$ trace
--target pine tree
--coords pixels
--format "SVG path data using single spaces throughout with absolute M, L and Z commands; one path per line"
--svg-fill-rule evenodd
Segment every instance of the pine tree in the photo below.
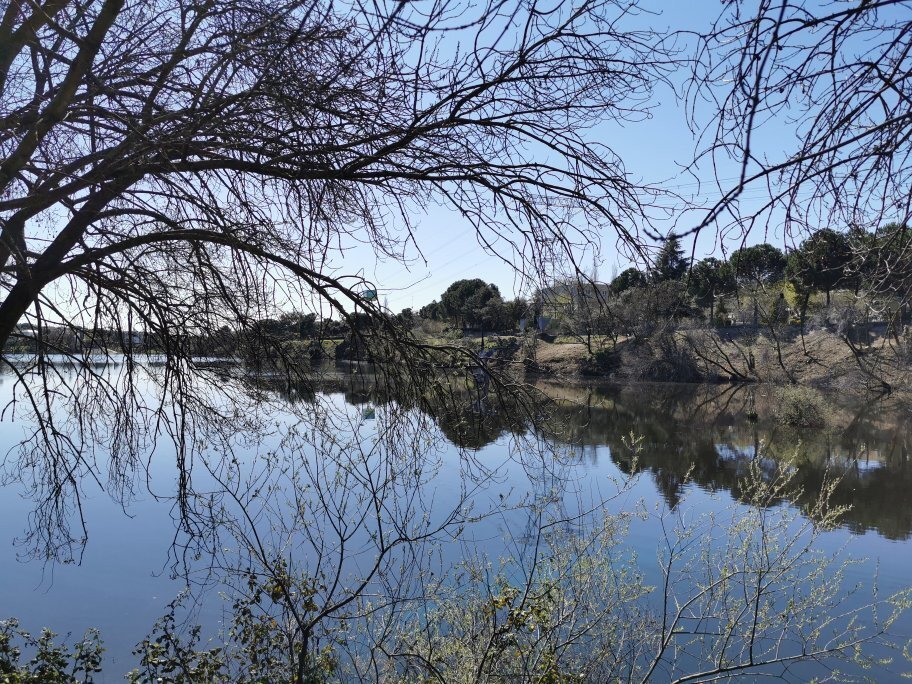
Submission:
M 660 282 L 674 280 L 680 280 L 685 274 L 687 270 L 687 263 L 678 237 L 671 233 L 664 243 L 656 258 L 651 274 L 653 282 Z

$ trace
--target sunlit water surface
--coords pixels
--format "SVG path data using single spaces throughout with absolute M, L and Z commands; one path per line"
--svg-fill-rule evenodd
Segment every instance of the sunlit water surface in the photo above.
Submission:
M 499 475 L 474 495 L 483 504 L 505 493 L 514 497 L 533 488 L 565 486 L 567 477 L 573 482 L 573 494 L 565 503 L 569 511 L 614 493 L 629 467 L 625 442 L 631 434 L 643 437 L 639 465 L 643 472 L 622 495 L 608 502 L 611 510 L 686 508 L 693 511 L 721 510 L 731 505 L 738 480 L 759 448 L 767 459 L 782 459 L 798 453 L 799 482 L 812 490 L 828 472 L 842 477 L 835 499 L 851 506 L 841 528 L 822 537 L 824 548 L 835 550 L 847 544 L 848 554 L 869 561 L 851 568 L 852 579 L 870 580 L 875 571 L 884 594 L 912 583 L 912 469 L 910 465 L 910 407 L 896 397 L 875 400 L 826 397 L 830 422 L 826 427 L 799 430 L 781 425 L 777 418 L 777 393 L 771 388 L 714 386 L 565 386 L 545 385 L 546 393 L 560 400 L 558 422 L 565 429 L 547 438 L 561 443 L 572 464 L 550 475 L 546 460 L 516 459 L 516 421 L 504 408 L 480 419 L 467 405 L 465 415 L 442 414 L 434 417 L 443 439 L 440 471 L 434 476 L 434 505 L 445 509 L 463 474 L 466 453 Z M 132 650 L 186 582 L 174 573 L 172 549 L 176 534 L 174 492 L 177 475 L 172 449 L 162 442 L 150 459 L 148 481 L 139 477 L 127 502 L 120 502 L 107 482 L 85 479 L 80 483 L 88 540 L 73 564 L 30 558 L 25 538 L 36 501 L 8 471 L 16 450 L 7 455 L 7 481 L 0 491 L 0 617 L 17 616 L 28 630 L 50 625 L 57 633 L 79 635 L 89 626 L 99 627 L 106 649 L 106 670 L 101 681 L 121 681 L 122 673 L 136 665 Z M 468 530 L 461 544 L 443 552 L 454 563 L 467 547 L 495 558 L 509 556 L 522 541 L 523 521 L 497 517 Z M 368 429 L 382 407 L 367 387 L 345 391 L 345 381 L 337 378 L 318 396 Z M 655 577 L 661 531 L 655 518 L 634 522 L 626 546 L 637 552 L 648 577 Z M 224 617 L 225 602 L 212 595 L 198 606 L 193 619 L 212 628 Z M 0 426 L 0 439 L 7 449 L 19 444 L 27 425 L 8 414 Z M 12 393 L 13 378 L 0 375 L 0 391 L 8 401 Z M 912 633 L 912 618 L 897 625 L 898 634 Z

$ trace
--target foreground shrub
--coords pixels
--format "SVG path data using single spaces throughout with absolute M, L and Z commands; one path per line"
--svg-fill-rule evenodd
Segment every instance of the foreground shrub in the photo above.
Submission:
M 0 684 L 89 684 L 94 681 L 93 676 L 101 670 L 102 647 L 97 630 L 88 630 L 82 639 L 71 646 L 59 645 L 54 642 L 57 635 L 45 628 L 37 638 L 23 629 L 15 619 L 0 621 Z M 30 659 L 23 661 L 23 651 L 33 654 Z

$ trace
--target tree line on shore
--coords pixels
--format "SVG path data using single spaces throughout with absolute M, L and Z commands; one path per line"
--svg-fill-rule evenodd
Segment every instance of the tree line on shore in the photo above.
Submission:
M 739 248 L 725 258 L 711 256 L 695 261 L 686 255 L 677 236 L 669 235 L 646 268 L 628 267 L 607 283 L 598 282 L 597 274 L 556 282 L 533 292 L 529 297 L 504 298 L 496 285 L 477 278 L 456 280 L 439 297 L 417 311 L 407 308 L 396 314 L 385 312 L 386 322 L 411 330 L 434 323 L 457 332 L 509 333 L 544 316 L 554 332 L 584 338 L 590 346 L 592 335 L 631 336 L 659 321 L 690 319 L 718 327 L 739 323 L 758 325 L 789 323 L 805 326 L 810 310 L 829 310 L 835 292 L 850 292 L 849 302 L 862 308 L 866 319 L 901 325 L 905 318 L 905 303 L 912 288 L 912 229 L 905 225 L 889 224 L 872 233 L 854 227 L 843 232 L 823 227 L 786 252 L 767 242 Z M 318 317 L 315 313 L 287 312 L 255 320 L 251 331 L 236 331 L 228 326 L 187 335 L 187 344 L 200 354 L 230 354 L 270 342 L 343 340 L 376 326 L 376 314 L 354 311 L 343 319 Z M 79 334 L 69 327 L 48 326 L 41 336 L 45 350 L 56 349 L 140 347 L 153 351 L 161 345 L 154 337 L 128 329 Z M 36 351 L 38 334 L 24 326 L 6 343 L 7 351 Z
M 439 299 L 418 310 L 420 319 L 449 323 L 457 327 L 497 331 L 515 330 L 520 320 L 546 315 L 555 330 L 568 334 L 632 334 L 641 322 L 684 318 L 701 319 L 716 327 L 740 322 L 754 325 L 789 322 L 804 327 L 811 309 L 830 309 L 835 291 L 849 292 L 851 301 L 863 308 L 866 320 L 903 322 L 908 293 L 912 290 L 912 230 L 906 225 L 888 224 L 873 233 L 855 227 L 843 232 L 828 228 L 819 229 L 787 252 L 767 242 L 741 247 L 724 258 L 710 256 L 697 261 L 687 257 L 677 236 L 668 236 L 647 268 L 628 267 L 607 283 L 598 282 L 597 274 L 556 282 L 533 293 L 530 298 L 503 299 L 496 286 L 479 279 L 460 280 L 452 284 Z

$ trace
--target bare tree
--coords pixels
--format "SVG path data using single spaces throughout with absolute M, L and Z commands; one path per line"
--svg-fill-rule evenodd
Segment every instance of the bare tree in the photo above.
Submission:
M 340 7 L 320 0 L 267 2 L 257 0 L 56 2 L 39 5 L 17 0 L 5 3 L 2 22 L 0 215 L 2 219 L 2 286 L 7 293 L 0 310 L 0 342 L 6 342 L 24 320 L 39 329 L 46 320 L 123 322 L 128 313 L 170 351 L 174 332 L 232 322 L 275 301 L 273 288 L 284 283 L 308 304 L 342 313 L 360 299 L 361 277 L 332 269 L 327 262 L 353 238 L 369 242 L 378 253 L 400 258 L 410 241 L 414 214 L 431 202 L 445 202 L 473 222 L 484 246 L 503 239 L 514 249 L 497 252 L 533 268 L 556 256 L 566 257 L 574 242 L 590 242 L 605 225 L 622 233 L 640 217 L 647 194 L 628 180 L 619 159 L 606 148 L 588 143 L 582 132 L 595 121 L 641 117 L 654 79 L 661 78 L 670 58 L 657 34 L 623 30 L 623 19 L 636 8 L 611 0 L 543 8 L 534 3 L 468 5 L 449 0 Z M 593 227 L 570 222 L 581 214 Z
M 196 429 L 225 419 L 212 390 L 233 398 L 250 388 L 233 380 L 211 382 L 219 373 L 199 362 L 197 340 L 224 332 L 248 339 L 257 356 L 296 383 L 307 383 L 310 365 L 297 363 L 258 322 L 290 308 L 329 319 L 364 314 L 351 325 L 361 344 L 421 396 L 436 357 L 397 326 L 364 291 L 372 288 L 358 267 L 339 267 L 349 245 L 367 242 L 378 256 L 405 261 L 415 248 L 414 217 L 429 205 L 443 203 L 474 225 L 480 246 L 501 256 L 526 276 L 574 259 L 574 246 L 599 240 L 605 230 L 635 247 L 635 232 L 657 193 L 630 180 L 618 156 L 585 135 L 595 123 L 642 119 L 648 109 L 651 90 L 675 61 L 661 34 L 625 28 L 637 5 L 617 0 L 556 3 L 440 0 L 341 5 L 323 0 L 51 0 L 7 0 L 0 4 L 0 338 L 4 361 L 18 380 L 15 402 L 6 408 L 35 417 L 36 433 L 20 456 L 35 469 L 8 462 L 8 473 L 33 473 L 38 491 L 78 490 L 79 473 L 96 473 L 92 453 L 107 446 L 101 436 L 113 425 L 121 463 L 136 463 L 152 442 L 170 432 L 182 463 L 191 463 Z M 137 390 L 138 367 L 161 364 L 149 374 L 161 391 Z M 26 359 L 8 353 L 18 341 L 37 351 Z M 113 375 L 97 363 L 101 355 L 120 363 Z M 155 356 L 136 354 L 136 338 Z
M 887 220 L 907 221 L 910 214 L 912 103 L 909 74 L 912 69 L 912 5 L 906 0 L 888 0 L 847 4 L 812 0 L 764 0 L 756 5 L 739 1 L 726 3 L 712 27 L 700 36 L 689 97 L 691 122 L 703 138 L 696 163 L 712 162 L 719 196 L 694 230 L 720 223 L 722 230 L 746 231 L 784 225 L 787 235 L 827 226 L 878 225 Z M 768 135 L 775 135 L 777 145 L 767 145 Z M 752 190 L 764 196 L 759 200 L 746 194 Z

